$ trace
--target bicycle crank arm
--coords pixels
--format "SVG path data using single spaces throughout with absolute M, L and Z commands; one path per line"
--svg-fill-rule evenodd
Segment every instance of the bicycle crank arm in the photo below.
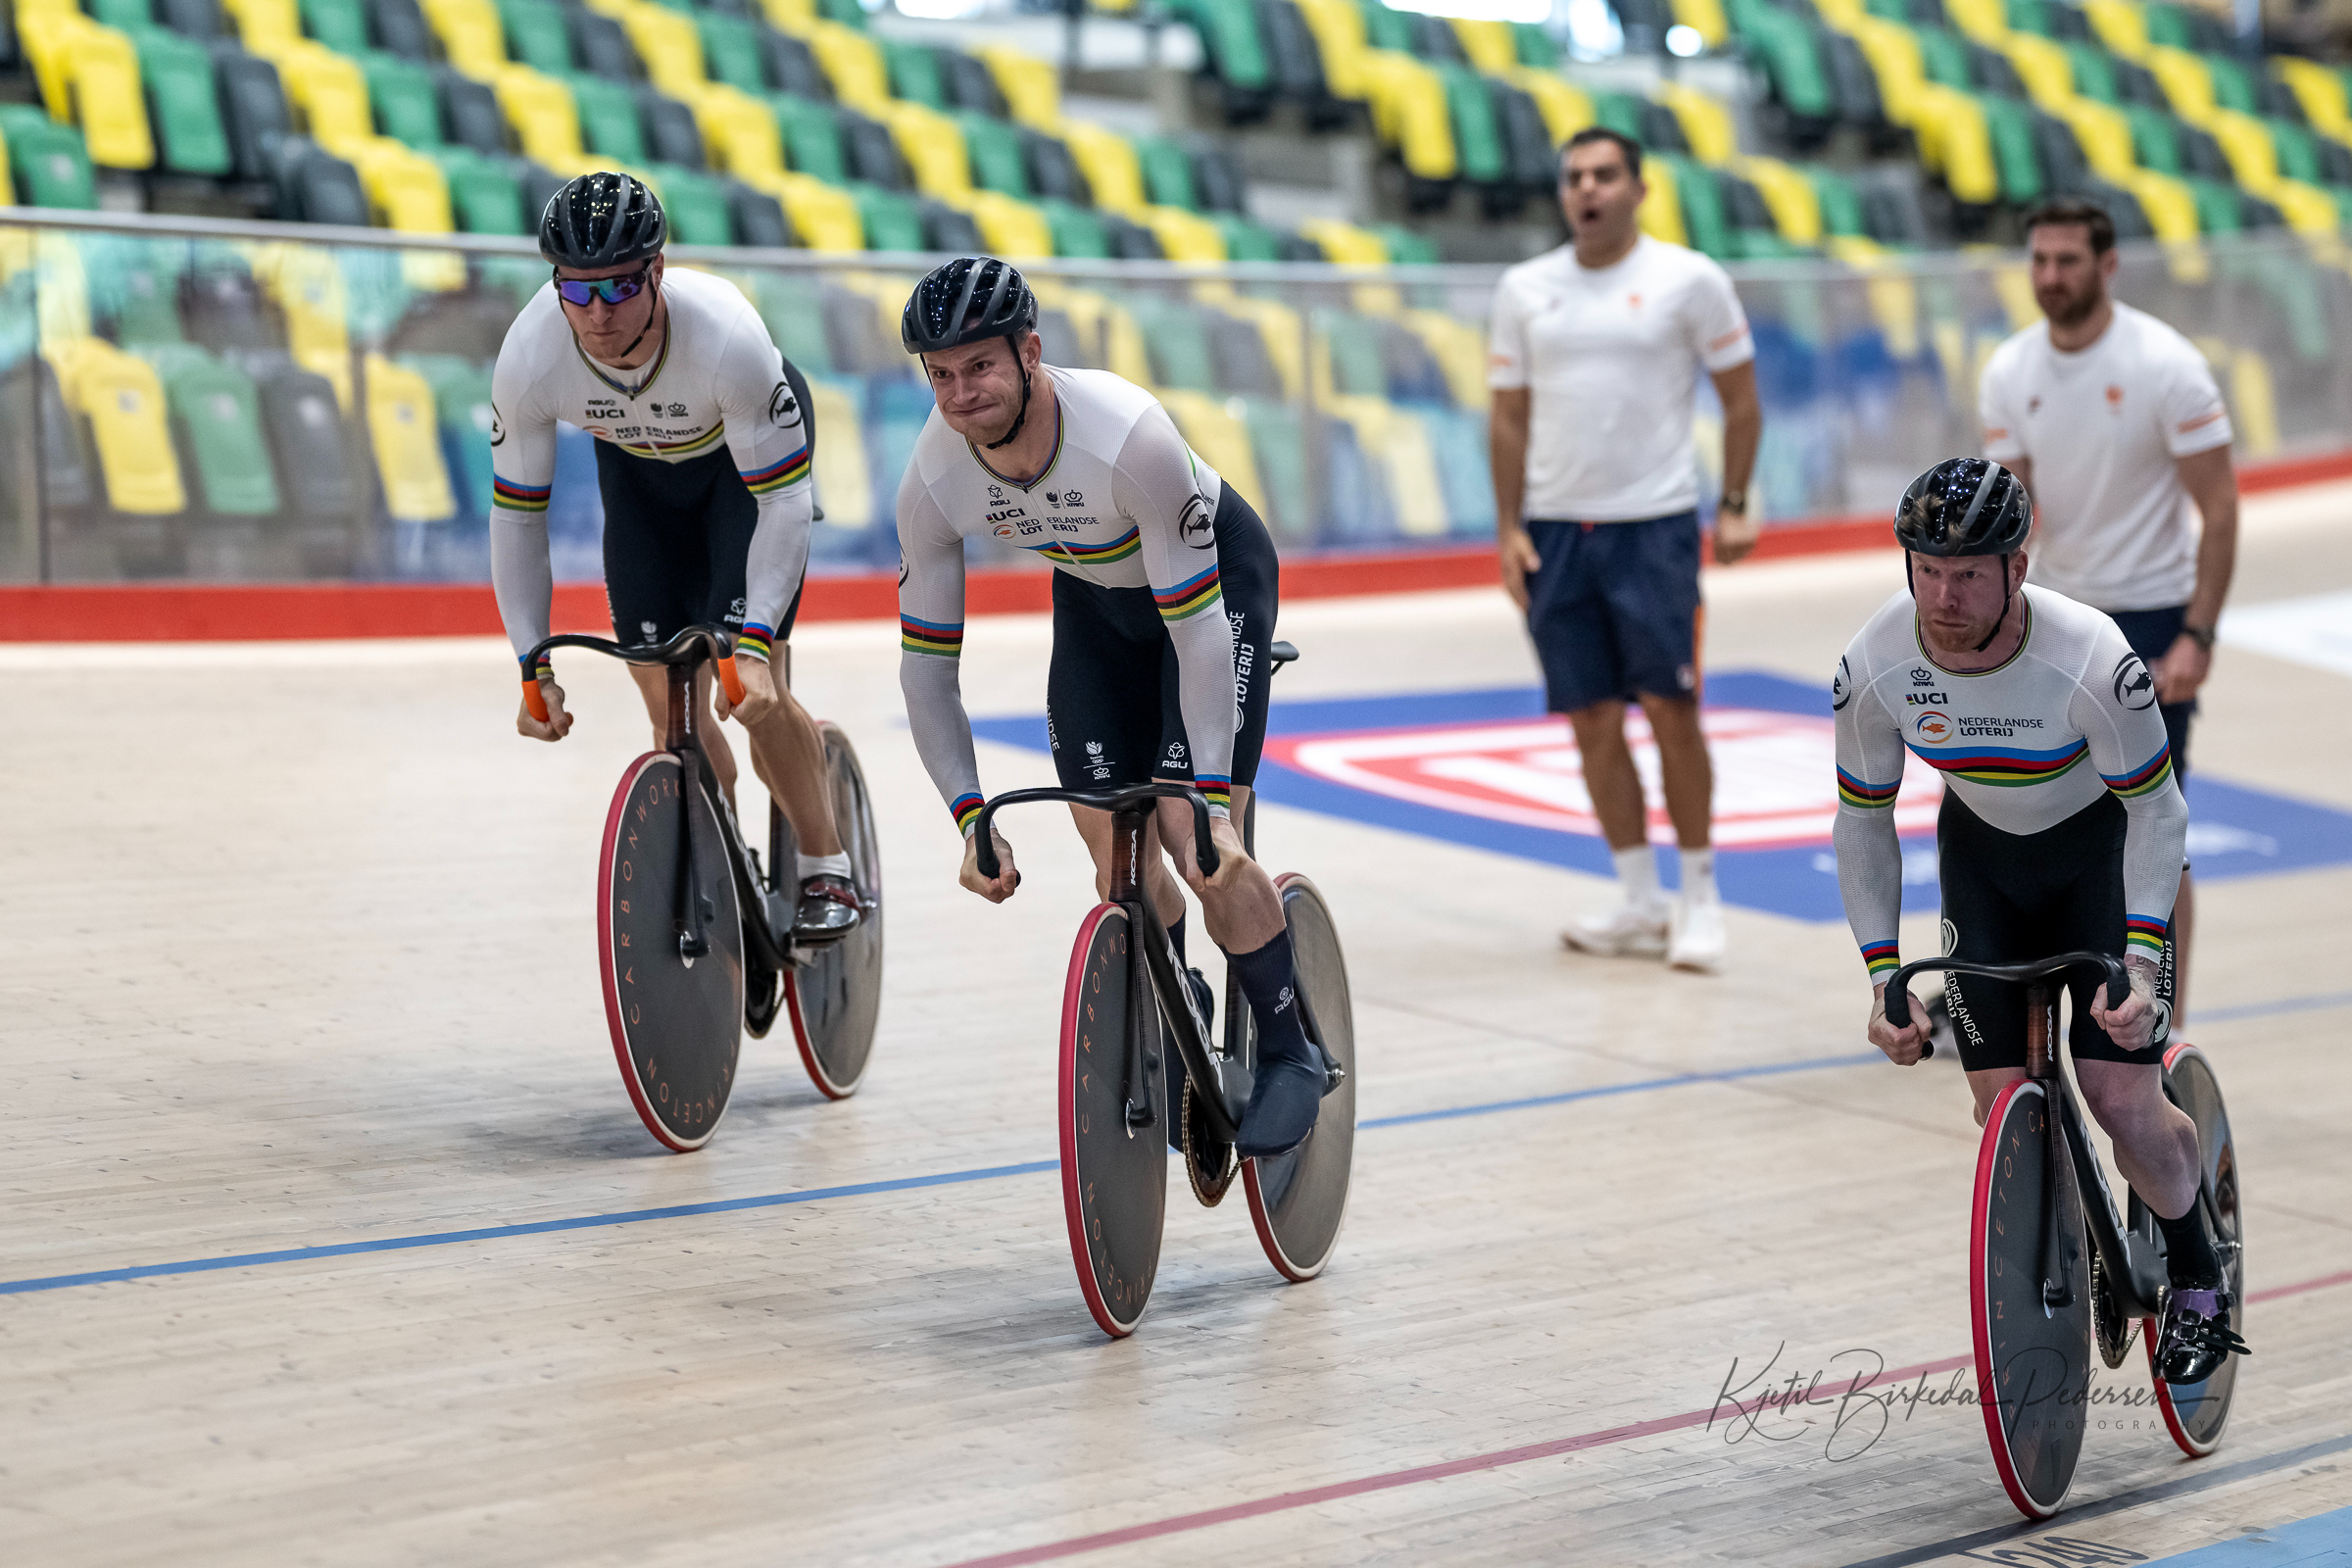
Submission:
M 1196 1089 L 1215 1091 L 1199 1095 L 1212 1135 L 1226 1144 L 1236 1141 L 1242 1107 L 1246 1107 L 1250 1090 L 1250 1073 L 1237 1061 L 1208 1052 L 1202 1020 L 1195 1009 L 1191 990 L 1176 966 L 1171 942 L 1147 899 L 1128 907 L 1142 935 L 1142 947 L 1152 989 L 1163 1002 L 1161 1009 L 1174 1044 Z M 1177 1006 L 1164 1005 L 1166 999 L 1176 999 Z

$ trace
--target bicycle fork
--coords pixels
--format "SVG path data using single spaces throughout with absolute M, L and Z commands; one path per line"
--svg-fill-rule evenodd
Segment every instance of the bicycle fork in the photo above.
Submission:
M 706 923 L 716 916 L 715 906 L 701 888 L 697 858 L 697 831 L 693 807 L 694 792 L 702 788 L 704 763 L 694 730 L 692 668 L 674 664 L 666 665 L 667 685 L 664 747 L 680 757 L 681 818 L 680 857 L 676 894 L 678 952 L 688 967 L 710 952 Z
M 2065 1126 L 2067 1104 L 2065 1085 L 2059 1081 L 2053 1049 L 2055 1009 L 2054 994 L 2046 986 L 2034 985 L 2027 989 L 2028 1075 L 2043 1085 L 2045 1101 L 2045 1158 L 2049 1176 L 2043 1185 L 2040 1245 L 2043 1303 L 2046 1311 L 2068 1306 L 2075 1299 L 2077 1257 L 2062 1244 L 2066 1231 L 2058 1212 L 2062 1188 L 2061 1169 L 2071 1157 Z

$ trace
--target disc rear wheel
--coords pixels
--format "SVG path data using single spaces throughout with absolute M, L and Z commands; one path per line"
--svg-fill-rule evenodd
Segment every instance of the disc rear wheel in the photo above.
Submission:
M 856 752 L 838 725 L 820 723 L 835 821 L 863 907 L 859 925 L 848 936 L 812 951 L 799 967 L 786 970 L 785 1001 L 791 1011 L 796 1043 L 812 1083 L 831 1100 L 855 1094 L 870 1058 L 881 994 L 884 942 L 879 841 L 870 799 Z M 787 921 L 798 899 L 798 879 L 792 867 L 779 863 L 772 872 L 787 895 L 781 902 Z
M 1328 906 L 1305 876 L 1288 872 L 1275 881 L 1281 894 L 1310 1035 L 1339 1069 L 1339 1082 L 1325 1094 L 1314 1127 L 1304 1143 L 1284 1155 L 1244 1160 L 1244 1180 L 1252 1218 L 1264 1251 L 1276 1270 L 1292 1281 L 1310 1280 L 1323 1270 L 1335 1250 L 1349 1193 L 1355 1114 L 1356 1061 L 1353 1046 L 1351 1001 L 1344 956 Z
M 2166 1093 L 2197 1125 L 2202 1179 L 2213 1195 L 2216 1228 L 2215 1244 L 2224 1263 L 2231 1303 L 2228 1326 L 2242 1335 L 2245 1320 L 2242 1207 L 2237 1164 L 2229 1115 L 2209 1061 L 2195 1047 L 2181 1043 L 2168 1051 L 2163 1064 Z M 2143 1328 L 2157 1401 L 2176 1444 L 2190 1457 L 2209 1455 L 2218 1445 L 2228 1421 L 2239 1357 L 2233 1354 L 2200 1384 L 2174 1386 L 2155 1373 L 2159 1326 L 2149 1321 Z

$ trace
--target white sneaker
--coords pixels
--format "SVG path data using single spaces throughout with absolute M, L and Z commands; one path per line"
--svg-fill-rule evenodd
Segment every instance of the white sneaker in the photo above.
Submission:
M 1574 918 L 1561 933 L 1562 943 L 1572 950 L 1598 956 L 1663 956 L 1668 949 L 1668 912 L 1664 907 L 1621 903 L 1605 916 Z
M 1721 971 L 1727 950 L 1727 933 L 1721 902 L 1715 899 L 1678 898 L 1674 903 L 1667 958 L 1671 968 L 1712 975 Z

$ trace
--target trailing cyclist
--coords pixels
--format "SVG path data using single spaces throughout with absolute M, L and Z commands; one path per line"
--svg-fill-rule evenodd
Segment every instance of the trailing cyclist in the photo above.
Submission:
M 993 257 L 960 257 L 920 281 L 902 317 L 903 346 L 920 357 L 937 405 L 918 439 L 899 495 L 904 690 L 917 752 L 966 838 L 960 884 L 995 903 L 1009 898 L 1018 882 L 1010 849 L 997 833 L 1000 875 L 981 876 L 972 829 L 983 801 L 957 666 L 963 631 L 965 539 L 990 536 L 1039 555 L 1054 566 L 1054 643 L 1048 688 L 1049 740 L 1062 786 L 1102 792 L 1156 779 L 1195 784 L 1209 803 L 1220 871 L 1202 880 L 1191 853 L 1192 817 L 1181 802 L 1161 802 L 1155 839 L 1201 900 L 1208 934 L 1225 952 L 1258 1026 L 1259 1068 L 1236 1147 L 1243 1155 L 1270 1155 L 1299 1145 L 1311 1132 L 1327 1079 L 1321 1057 L 1304 1035 L 1283 905 L 1268 875 L 1246 855 L 1229 812 L 1246 806 L 1265 734 L 1277 576 L 1271 536 L 1250 504 L 1191 452 L 1165 410 L 1147 392 L 1108 372 L 1045 366 L 1035 296 L 1014 268 Z M 1144 881 L 1182 956 L 1184 898 L 1153 852 Z M 1099 888 L 1108 888 L 1112 824 L 1106 812 L 1073 806 L 1078 828 L 1096 861 Z
M 1894 520 L 1910 583 L 1880 610 L 1851 643 L 1833 680 L 1839 806 L 1834 829 L 1841 899 L 1875 985 L 1868 1036 L 1896 1064 L 1919 1061 L 1928 1034 L 1920 1013 L 1901 1031 L 1885 1018 L 1885 977 L 1896 968 L 1902 862 L 1892 812 L 1908 751 L 1938 770 L 1946 784 L 1936 830 L 1946 954 L 1978 962 L 2016 962 L 2080 949 L 2123 956 L 2132 985 L 2119 1006 L 2090 981 L 2075 983 L 2071 1042 L 2082 1096 L 2113 1140 L 2118 1165 L 2163 1230 L 2171 1288 L 2156 1354 L 2160 1376 L 2175 1384 L 2199 1383 L 2243 1344 L 2228 1326 L 2224 1269 L 2197 1204 L 2200 1160 L 2194 1122 L 2163 1096 L 2159 1074 L 2171 1004 L 2170 919 L 2188 823 L 2149 670 L 2109 616 L 2047 589 L 2025 585 L 2032 502 L 2014 474 L 1981 458 L 1940 463 L 1909 486 Z M 1947 972 L 1945 998 L 1981 1123 L 2003 1088 L 2027 1075 L 2024 987 Z
M 616 638 L 624 643 L 661 643 L 693 622 L 721 622 L 733 628 L 742 704 L 717 706 L 748 731 L 755 769 L 791 821 L 801 850 L 795 937 L 821 941 L 845 935 L 861 917 L 851 867 L 834 824 L 821 740 L 814 723 L 769 669 L 771 645 L 787 640 L 799 606 L 812 517 L 811 442 L 789 373 L 762 321 L 733 284 L 693 271 L 664 275 L 665 216 L 654 191 L 625 173 L 594 172 L 572 179 L 550 200 L 539 226 L 541 254 L 555 269 L 550 291 L 532 297 L 508 332 L 494 371 L 492 573 L 502 619 L 519 659 L 549 633 L 553 586 L 545 519 L 553 480 L 559 418 L 595 436 L 607 588 Z M 521 670 L 544 698 L 548 718 L 518 712 L 519 733 L 554 743 L 573 724 L 548 666 Z M 631 665 L 660 741 L 667 698 L 662 665 Z M 723 790 L 732 798 L 736 766 L 723 742 L 705 751 Z M 708 702 L 709 670 L 702 672 L 693 701 Z

